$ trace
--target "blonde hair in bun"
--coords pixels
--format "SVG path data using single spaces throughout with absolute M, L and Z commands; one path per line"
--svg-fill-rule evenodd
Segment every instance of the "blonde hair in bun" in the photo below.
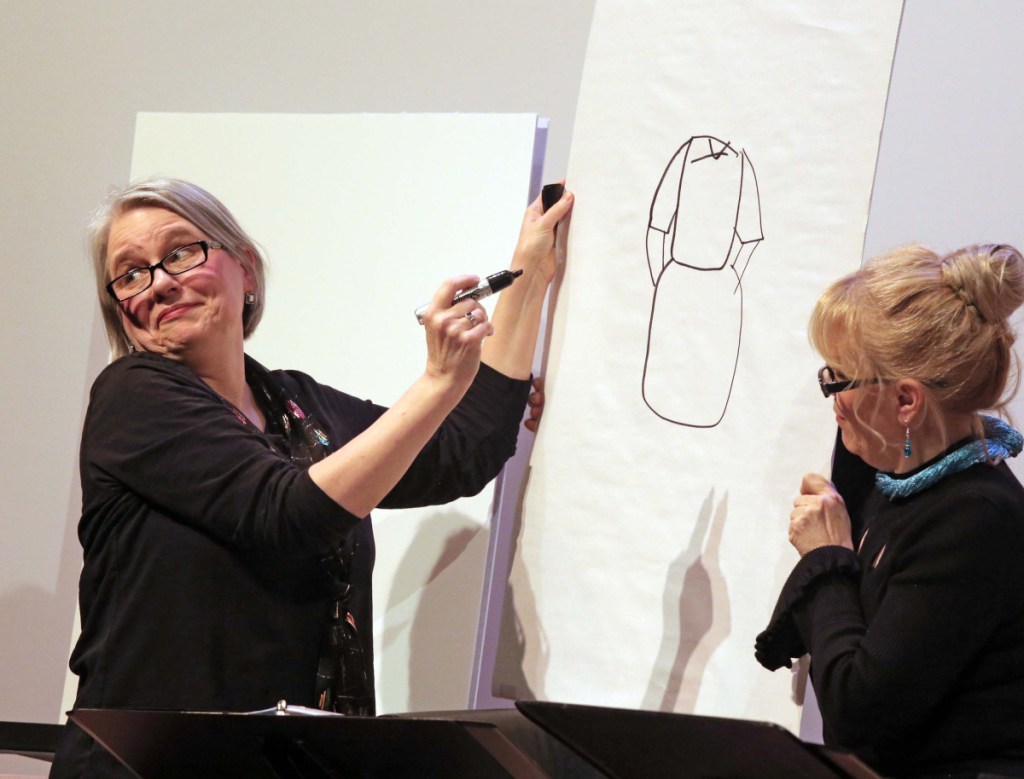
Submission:
M 908 245 L 870 260 L 859 270 L 831 284 L 818 299 L 809 326 L 810 341 L 831 366 L 851 378 L 916 379 L 929 389 L 929 403 L 943 414 L 973 413 L 987 409 L 1003 409 L 1017 391 L 1020 376 L 1013 348 L 1015 336 L 1008 319 L 1024 302 L 1024 258 L 1014 247 L 1003 244 L 977 244 L 942 255 L 920 245 Z

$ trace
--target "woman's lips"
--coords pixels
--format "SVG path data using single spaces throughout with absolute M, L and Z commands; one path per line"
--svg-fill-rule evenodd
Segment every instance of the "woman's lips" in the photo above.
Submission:
M 184 304 L 179 304 L 170 307 L 162 311 L 158 316 L 158 324 L 162 323 L 167 320 L 176 318 L 192 307 L 192 305 Z

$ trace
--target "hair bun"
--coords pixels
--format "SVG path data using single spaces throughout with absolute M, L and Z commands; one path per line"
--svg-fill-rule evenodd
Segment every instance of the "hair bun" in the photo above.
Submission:
M 944 280 L 963 301 L 966 306 L 973 307 L 981 320 L 996 325 L 1003 324 L 1024 302 L 1024 258 L 1018 250 L 1007 244 L 978 244 L 959 249 L 947 255 L 942 262 Z

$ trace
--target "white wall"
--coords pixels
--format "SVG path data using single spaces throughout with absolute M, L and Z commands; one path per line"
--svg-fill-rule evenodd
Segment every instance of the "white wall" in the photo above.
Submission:
M 58 722 L 81 557 L 75 533 L 80 503 L 76 450 L 88 385 L 106 361 L 91 281 L 82 236 L 89 214 L 110 187 L 127 181 L 137 111 L 227 112 L 532 112 L 551 118 L 545 180 L 563 176 L 593 1 L 416 0 L 248 2 L 185 0 L 172 4 L 118 0 L 0 0 L 3 36 L 0 46 L 0 177 L 4 201 L 0 213 L 0 319 L 5 331 L 0 362 L 3 506 L 0 515 L 0 720 Z M 45 771 L 42 762 L 0 756 L 0 771 Z

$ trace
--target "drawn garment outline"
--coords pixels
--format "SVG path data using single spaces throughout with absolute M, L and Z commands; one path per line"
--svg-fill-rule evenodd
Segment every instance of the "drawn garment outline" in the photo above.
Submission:
M 692 136 L 672 155 L 653 194 L 647 227 L 646 252 L 651 279 L 654 285 L 642 384 L 642 396 L 649 409 L 662 419 L 675 424 L 702 428 L 715 427 L 726 414 L 737 366 L 742 332 L 742 279 L 754 250 L 763 239 L 759 192 L 753 165 L 745 151 L 711 135 Z

